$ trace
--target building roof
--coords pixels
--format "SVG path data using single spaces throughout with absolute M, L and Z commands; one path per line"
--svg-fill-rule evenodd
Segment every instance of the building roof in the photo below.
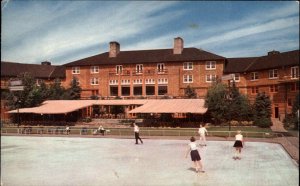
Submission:
M 64 65 L 68 66 L 83 66 L 87 65 L 87 66 L 91 65 L 118 64 L 152 63 L 163 62 L 172 62 L 189 61 L 210 60 L 214 60 L 225 59 L 224 57 L 202 50 L 195 48 L 184 48 L 181 54 L 173 54 L 173 49 L 166 49 L 148 50 L 126 51 L 120 51 L 116 57 L 109 57 L 109 53 L 107 52 L 97 55 L 71 62 Z
M 47 114 L 65 114 L 71 112 L 94 105 L 143 105 L 133 110 L 129 113 L 199 113 L 203 114 L 208 110 L 204 106 L 204 99 L 160 99 L 156 100 L 144 99 L 133 99 L 131 100 L 50 100 L 43 102 L 41 106 L 29 108 L 20 108 L 19 113 L 24 113 Z M 18 109 L 7 112 L 10 113 L 18 113 Z
M 30 73 L 33 77 L 38 78 L 65 78 L 65 67 L 63 66 L 44 65 L 36 64 L 28 64 L 11 62 L 7 62 L 1 61 L 1 77 L 15 77 L 21 74 L 26 72 Z
M 260 70 L 272 69 L 281 67 L 286 66 L 294 66 L 299 65 L 299 50 L 295 50 L 293 51 L 283 52 L 281 53 L 274 51 L 269 52 L 269 54 L 265 56 L 258 57 L 238 58 L 229 58 L 227 59 L 227 63 L 224 70 L 224 73 L 246 72 L 248 72 Z
M 205 100 L 203 99 L 164 99 L 162 100 L 152 100 L 139 107 L 128 112 L 131 113 L 193 113 L 202 114 L 206 113 L 207 109 L 207 108 L 204 107 Z

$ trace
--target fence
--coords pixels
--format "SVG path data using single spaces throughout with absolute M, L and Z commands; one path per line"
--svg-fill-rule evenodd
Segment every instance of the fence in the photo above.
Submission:
M 69 133 L 65 128 L 61 127 L 5 127 L 1 127 L 1 134 L 37 134 L 44 135 L 42 134 L 59 135 L 69 134 L 72 135 L 93 135 L 95 130 L 98 128 L 89 128 L 85 127 L 79 128 L 74 128 L 70 127 Z M 143 128 L 139 131 L 141 136 L 197 136 L 198 134 L 197 129 L 159 129 L 147 128 Z M 283 135 L 279 133 L 269 132 L 271 133 L 261 132 L 251 132 L 243 131 L 242 133 L 245 138 L 274 138 L 283 137 Z M 131 128 L 107 128 L 105 132 L 109 132 L 109 135 L 116 136 L 130 136 L 134 134 L 133 129 Z M 230 137 L 234 137 L 237 131 L 210 131 L 208 137 L 223 137 L 225 138 Z

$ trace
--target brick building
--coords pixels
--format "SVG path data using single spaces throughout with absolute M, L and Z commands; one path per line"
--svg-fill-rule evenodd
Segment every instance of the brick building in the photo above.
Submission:
M 251 101 L 254 101 L 258 92 L 264 92 L 271 97 L 272 105 L 272 117 L 282 120 L 287 113 L 291 112 L 291 107 L 297 93 L 299 93 L 299 50 L 285 52 L 271 51 L 267 55 L 258 57 L 232 58 L 227 58 L 196 48 L 184 48 L 184 42 L 182 38 L 178 37 L 174 39 L 174 48 L 168 49 L 122 51 L 119 43 L 114 41 L 109 43 L 109 48 L 108 52 L 103 53 L 68 63 L 60 67 L 55 68 L 52 75 L 65 77 L 63 84 L 66 88 L 73 77 L 76 78 L 82 89 L 82 99 L 89 99 L 93 94 L 105 99 L 113 99 L 117 97 L 122 97 L 123 99 L 140 98 L 163 98 L 166 96 L 174 98 L 183 98 L 185 89 L 189 86 L 195 89 L 198 98 L 204 98 L 208 89 L 215 80 L 227 74 L 234 74 L 234 80 L 241 93 L 246 94 Z M 6 73 L 11 73 L 9 68 L 3 66 L 7 69 L 1 72 L 1 80 L 7 78 Z M 10 70 L 14 70 L 20 68 L 26 64 L 18 64 L 19 66 Z M 48 78 L 49 73 L 43 73 Z

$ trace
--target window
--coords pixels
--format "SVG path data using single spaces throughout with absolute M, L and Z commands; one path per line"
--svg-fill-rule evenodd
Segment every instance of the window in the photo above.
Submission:
M 259 76 L 258 78 L 258 72 L 252 72 L 251 75 L 251 81 L 253 81 L 258 80 Z
M 158 79 L 158 84 L 168 84 L 168 79 L 166 78 L 162 78 Z
M 99 85 L 99 83 L 98 78 L 91 78 L 90 83 L 91 81 L 91 85 Z
M 299 78 L 299 67 L 291 67 L 291 77 L 292 79 L 296 79 Z
M 93 74 L 95 73 L 99 73 L 99 66 L 91 66 L 90 72 Z
M 158 95 L 164 95 L 168 93 L 167 90 L 167 86 L 165 85 L 162 85 L 158 86 Z
M 270 92 L 274 92 L 272 93 L 277 92 L 278 92 L 278 85 L 270 85 Z
M 191 62 L 184 62 L 183 65 L 183 70 L 193 70 L 193 63 Z
M 143 72 L 143 65 L 141 64 L 137 64 L 136 67 L 136 73 L 138 74 L 142 74 Z
M 134 81 L 133 79 L 133 84 L 142 84 L 142 79 L 135 79 Z
M 257 87 L 251 87 L 251 92 L 252 94 L 256 94 L 259 93 L 259 88 Z
M 155 95 L 155 87 L 152 85 L 147 85 L 146 88 L 146 95 Z
M 145 84 L 155 84 L 155 80 L 153 79 L 145 79 Z
M 72 67 L 72 74 L 80 74 L 80 67 Z
M 157 69 L 158 73 L 164 73 L 165 71 L 165 67 L 164 63 L 158 63 L 157 65 Z
M 126 79 L 122 79 L 124 80 L 121 80 L 121 84 L 124 85 L 130 85 L 130 80 Z
M 216 69 L 216 61 L 207 61 L 206 64 L 206 70 L 209 70 Z
M 235 73 L 234 76 L 234 78 L 233 78 L 235 82 L 239 82 L 240 80 L 240 74 L 239 73 Z
M 133 89 L 135 97 L 136 96 L 141 96 L 142 94 L 142 86 L 134 86 Z
M 278 70 L 276 69 L 272 69 L 274 70 L 269 70 L 269 79 L 273 79 L 278 78 Z
M 118 87 L 116 86 L 110 86 L 110 96 L 118 96 Z
M 118 85 L 118 80 L 110 80 L 109 83 L 109 85 Z
M 298 84 L 299 83 L 291 83 L 289 87 L 290 87 L 290 91 L 295 91 L 299 89 Z
M 123 70 L 123 69 L 122 65 L 116 65 L 116 74 L 122 74 Z
M 122 86 L 121 90 L 122 92 L 122 96 L 129 96 L 130 94 L 130 87 L 128 86 Z
M 290 107 L 292 107 L 292 100 L 293 99 L 289 98 L 287 100 L 287 105 Z
M 183 78 L 183 83 L 192 83 L 193 81 L 193 76 L 191 75 L 184 75 Z
M 206 76 L 206 82 L 212 82 L 216 81 L 216 75 L 214 74 L 209 74 L 207 75 Z
M 36 79 L 36 85 L 39 86 L 43 83 L 43 80 L 41 79 Z

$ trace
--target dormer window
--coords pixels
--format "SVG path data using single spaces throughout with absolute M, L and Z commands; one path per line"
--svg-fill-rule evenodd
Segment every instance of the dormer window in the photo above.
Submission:
M 183 70 L 193 70 L 193 62 L 184 62 L 183 65 Z
M 80 74 L 80 67 L 72 67 L 72 74 Z
M 90 72 L 93 74 L 95 73 L 99 73 L 99 66 L 91 66 Z

